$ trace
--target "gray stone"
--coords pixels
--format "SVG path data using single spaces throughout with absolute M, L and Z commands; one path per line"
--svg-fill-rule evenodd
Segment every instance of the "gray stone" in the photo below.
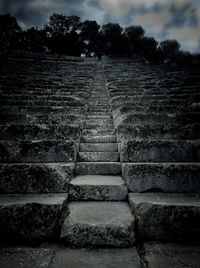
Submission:
M 43 124 L 39 125 L 10 125 L 4 126 L 6 125 L 0 125 L 0 140 L 8 140 L 12 141 L 29 140 L 78 140 L 80 136 L 80 129 L 78 126 L 66 124 L 67 125 L 50 125 Z
M 153 124 L 130 124 L 128 125 L 122 125 L 118 126 L 117 131 L 117 140 L 119 141 L 135 139 L 152 139 L 173 140 L 184 140 L 199 139 L 200 133 L 200 124 L 193 124 L 181 126 L 182 125 L 174 124 L 163 125 Z M 178 129 L 179 131 L 176 130 Z
M 51 262 L 53 255 L 54 252 L 50 249 L 44 249 L 26 248 L 22 247 L 24 248 L 4 248 L 0 250 L 0 267 L 9 268 L 48 268 Z
M 78 158 L 77 156 L 78 161 L 83 162 L 117 162 L 119 159 L 119 153 L 117 152 L 78 152 Z
M 35 243 L 39 243 L 50 240 L 59 238 L 61 228 L 67 208 L 66 209 L 67 201 L 67 194 L 36 194 L 32 195 L 1 195 L 0 198 L 0 237 L 1 243 L 23 243 L 23 241 L 27 242 L 31 244 Z
M 116 141 L 116 136 L 114 135 L 109 135 L 105 134 L 107 135 L 85 135 L 81 136 L 81 142 L 84 143 L 115 143 Z
M 140 260 L 137 252 L 135 248 L 126 249 L 120 248 L 122 249 L 70 249 L 60 250 L 56 252 L 51 265 L 50 268 L 59 268 L 63 267 L 76 268 L 133 268 L 140 268 Z
M 121 164 L 117 162 L 77 162 L 75 168 L 75 173 L 78 175 L 117 175 L 121 174 Z
M 200 163 L 123 163 L 122 166 L 122 175 L 127 184 L 128 188 L 131 192 L 160 191 L 167 192 L 175 192 L 200 193 L 200 179 L 199 181 L 200 173 Z
M 82 152 L 112 152 L 118 152 L 118 144 L 116 143 L 80 143 L 79 151 L 80 150 Z
M 191 194 L 177 194 L 149 193 L 137 194 L 133 193 L 129 195 L 129 200 L 134 214 L 137 218 L 137 231 L 136 235 L 138 240 L 147 241 L 158 241 L 181 242 L 188 242 L 199 243 L 200 237 L 200 228 L 199 224 L 200 218 L 200 202 L 199 195 Z
M 0 141 L 0 162 L 3 163 L 13 162 L 15 163 L 22 162 L 26 163 L 27 162 L 34 162 L 32 163 L 43 162 L 49 163 L 56 162 L 63 162 L 67 163 L 76 161 L 77 146 L 74 142 L 70 141 L 43 141 L 23 141 L 19 142 L 13 141 Z
M 70 185 L 69 194 L 69 198 L 72 200 L 82 200 L 89 201 L 94 200 L 98 201 L 99 200 L 104 201 L 109 200 L 118 201 L 125 200 L 127 196 L 127 188 L 124 181 L 123 180 L 120 176 L 112 176 L 92 175 L 87 175 L 83 176 L 78 176 L 75 178 L 71 180 Z
M 199 268 L 200 260 L 200 247 L 198 246 L 183 245 L 173 244 L 162 244 L 150 243 L 144 245 L 144 250 L 145 254 L 144 256 L 144 260 L 146 264 L 147 265 L 143 267 L 154 268 L 167 268 L 171 267 L 178 268 Z
M 73 202 L 69 204 L 69 214 L 65 220 L 63 225 L 61 234 L 61 238 L 65 244 L 72 246 L 80 247 L 87 246 L 93 247 L 104 246 L 123 247 L 132 246 L 134 242 L 134 224 L 135 220 L 131 213 L 129 206 L 125 203 L 115 202 Z
M 152 140 L 138 140 L 134 141 L 133 140 L 129 141 L 121 142 L 120 149 L 120 156 L 122 162 L 200 162 L 200 140 L 190 141 L 174 141 Z
M 0 164 L 0 174 L 1 180 L 0 189 L 0 193 L 38 193 L 61 192 L 68 192 L 69 182 L 73 176 L 74 166 L 73 164 L 30 164 Z

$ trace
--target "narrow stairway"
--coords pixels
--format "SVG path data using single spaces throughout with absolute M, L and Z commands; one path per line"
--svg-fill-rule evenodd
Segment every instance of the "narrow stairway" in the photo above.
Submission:
M 68 215 L 62 228 L 61 237 L 64 243 L 71 246 L 78 247 L 90 246 L 94 247 L 103 246 L 123 247 L 132 246 L 134 242 L 134 219 L 127 201 L 127 187 L 125 182 L 121 176 L 121 166 L 119 158 L 118 145 L 116 139 L 108 93 L 105 83 L 103 65 L 99 62 L 94 79 L 94 85 L 88 105 L 87 115 L 84 128 L 82 133 L 79 151 L 75 171 L 75 178 L 70 182 L 69 199 L 70 201 Z

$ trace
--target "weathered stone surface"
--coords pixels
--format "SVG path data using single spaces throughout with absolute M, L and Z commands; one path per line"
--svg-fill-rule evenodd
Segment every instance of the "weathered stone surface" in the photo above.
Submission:
M 200 162 L 200 140 L 190 141 L 174 141 L 152 140 L 138 140 L 134 141 L 132 140 L 130 141 L 122 142 L 120 146 L 120 157 L 122 162 Z
M 77 162 L 75 168 L 75 173 L 78 175 L 117 175 L 121 174 L 121 164 L 117 162 Z
M 0 164 L 0 174 L 1 180 L 0 189 L 0 193 L 37 193 L 60 192 L 68 192 L 69 182 L 73 176 L 74 166 L 73 164 L 30 164 Z
M 146 264 L 147 265 L 143 267 L 154 268 L 167 268 L 171 267 L 184 268 L 199 268 L 200 258 L 200 247 L 198 246 L 183 245 L 173 244 L 161 244 L 151 243 L 149 244 L 145 244 L 144 247 L 144 253 L 145 251 L 144 259 Z
M 160 113 L 151 113 L 153 114 L 147 113 L 149 114 L 141 113 L 142 114 L 137 113 L 135 114 L 131 114 L 125 115 L 120 117 L 115 120 L 115 127 L 117 127 L 122 124 L 149 124 L 149 123 L 154 124 L 159 124 L 163 125 L 170 124 L 177 124 L 184 125 L 196 123 L 200 124 L 200 117 L 198 113 L 176 113 L 172 114 Z
M 129 206 L 125 203 L 115 202 L 73 202 L 69 204 L 69 214 L 65 220 L 62 228 L 61 237 L 64 243 L 74 246 L 78 247 L 87 246 L 95 247 L 102 246 L 125 247 L 133 245 L 134 241 L 134 218 L 131 213 Z
M 81 142 L 84 143 L 115 143 L 116 141 L 116 136 L 114 135 L 104 135 L 100 134 L 102 135 L 85 135 L 81 136 Z
M 80 150 L 82 152 L 112 152 L 118 152 L 118 144 L 116 143 L 80 143 L 79 151 Z
M 125 200 L 127 196 L 127 188 L 124 181 L 123 180 L 120 176 L 112 176 L 92 175 L 87 175 L 83 176 L 78 176 L 75 178 L 71 180 L 70 185 L 69 194 L 69 198 L 73 200 L 83 200 L 87 201 L 91 200 L 102 201 L 110 200 L 118 201 Z
M 80 135 L 80 130 L 78 126 L 72 125 L 50 125 L 43 124 L 39 125 L 10 125 L 4 126 L 6 125 L 0 125 L 0 140 L 9 140 L 13 141 L 26 140 L 75 140 L 79 139 Z
M 30 248 L 26 248 L 22 247 L 24 248 L 4 248 L 0 250 L 0 267 L 9 268 L 48 268 L 51 262 L 53 255 L 53 250 L 49 249 L 43 249 L 45 248 L 38 249 Z
M 78 161 L 83 162 L 117 162 L 119 159 L 119 153 L 117 152 L 78 152 Z
M 50 268 L 58 268 L 62 267 L 77 268 L 134 268 L 140 268 L 140 260 L 137 252 L 135 248 L 126 249 L 120 248 L 122 249 L 70 249 L 60 250 L 56 252 L 51 265 Z
M 63 162 L 67 163 L 76 161 L 77 146 L 74 142 L 70 141 L 43 141 L 23 141 L 19 142 L 13 141 L 0 141 L 0 162 L 2 163 L 15 162 L 13 163 L 24 162 L 47 162 L 45 163 L 52 162 Z
M 200 163 L 123 163 L 122 166 L 122 175 L 127 184 L 128 187 L 131 192 L 141 192 L 157 190 L 155 191 L 174 192 L 200 193 L 200 179 L 199 181 L 200 173 Z
M 137 218 L 137 231 L 136 235 L 138 240 L 149 241 L 153 241 L 188 242 L 199 243 L 200 239 L 200 228 L 199 224 L 200 218 L 200 202 L 199 195 L 185 194 L 171 194 L 151 193 L 137 194 L 133 193 L 129 195 L 129 201 L 132 208 L 134 214 Z
M 48 194 L 44 195 L 40 194 L 35 194 L 33 195 L 1 195 L 0 198 L 0 237 L 1 243 L 21 243 L 24 241 L 29 243 L 33 243 L 51 240 L 54 239 L 58 239 L 63 221 L 65 212 L 67 211 L 66 204 L 67 206 L 67 194 Z
M 182 126 L 177 124 L 162 125 L 154 124 L 156 125 L 150 124 L 146 124 L 140 125 L 136 124 L 124 125 L 123 124 L 117 127 L 117 140 L 119 141 L 135 139 L 152 139 L 173 140 L 184 140 L 199 139 L 200 133 L 200 124 L 194 124 L 186 125 Z

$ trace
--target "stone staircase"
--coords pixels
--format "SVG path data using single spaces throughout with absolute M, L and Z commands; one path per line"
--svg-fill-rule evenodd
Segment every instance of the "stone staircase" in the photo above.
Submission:
M 75 177 L 70 181 L 69 192 L 69 213 L 64 223 L 61 233 L 61 237 L 64 242 L 70 246 L 83 247 L 87 246 L 98 247 L 104 247 L 108 246 L 117 247 L 123 247 L 132 246 L 134 242 L 134 224 L 135 220 L 127 203 L 127 197 L 128 193 L 127 186 L 121 176 L 121 165 L 113 122 L 108 93 L 105 83 L 103 65 L 98 65 L 94 79 L 94 83 L 88 105 L 87 115 L 85 121 L 84 128 L 82 132 L 75 170 Z
M 176 89 L 175 82 L 183 79 L 184 72 L 163 70 L 158 67 L 143 64 L 110 59 L 101 63 L 77 59 L 47 58 L 41 60 L 24 59 L 23 65 L 15 63 L 16 59 L 6 60 L 5 65 L 10 63 L 5 72 L 0 69 L 0 76 L 2 97 L 0 104 L 0 244 L 3 248 L 0 252 L 0 267 L 46 267 L 106 267 L 122 268 L 190 267 L 195 268 L 199 267 L 200 253 L 199 245 L 200 237 L 200 163 L 199 142 L 200 124 L 198 103 L 194 105 L 188 104 L 187 98 L 191 99 L 198 94 L 198 81 L 181 86 L 181 91 Z M 17 70 L 9 79 L 9 68 Z M 171 83 L 173 75 L 177 78 Z

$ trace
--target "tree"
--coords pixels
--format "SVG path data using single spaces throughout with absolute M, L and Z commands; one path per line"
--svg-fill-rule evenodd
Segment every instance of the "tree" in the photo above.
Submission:
M 15 40 L 17 43 L 16 37 L 17 39 L 17 35 L 21 30 L 21 28 L 18 23 L 15 17 L 14 17 L 9 14 L 1 15 L 0 13 L 0 48 L 5 49 L 9 48 L 11 46 L 12 40 Z
M 160 50 L 164 53 L 165 58 L 172 59 L 177 56 L 177 55 L 179 51 L 181 46 L 178 42 L 177 40 L 166 40 L 161 42 L 159 48 L 160 46 Z
M 104 50 L 107 55 L 112 55 L 116 56 L 121 54 L 123 49 L 123 40 L 122 35 L 123 29 L 119 24 L 115 23 L 109 23 L 102 26 L 101 33 L 103 34 L 105 42 L 104 46 Z
M 128 40 L 130 53 L 139 53 L 141 50 L 141 46 L 142 44 L 141 39 L 144 38 L 145 30 L 140 26 L 130 26 L 126 28 L 125 29 L 124 34 L 125 36 Z
M 80 24 L 80 33 L 81 41 L 85 44 L 85 48 L 88 54 L 93 52 L 97 53 L 101 51 L 102 49 L 100 39 L 99 28 L 100 30 L 100 25 L 98 25 L 96 21 L 91 21 L 87 20 Z

